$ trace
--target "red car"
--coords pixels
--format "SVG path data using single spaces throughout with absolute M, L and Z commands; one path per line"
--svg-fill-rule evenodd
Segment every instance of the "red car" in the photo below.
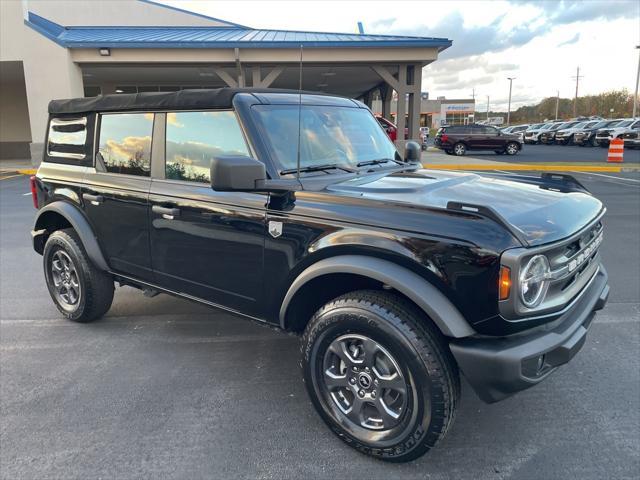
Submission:
M 397 138 L 397 126 L 387 119 L 381 116 L 376 116 L 377 120 L 386 132 L 390 139 L 395 142 Z M 405 128 L 405 135 L 404 137 L 406 141 L 409 137 L 408 128 Z

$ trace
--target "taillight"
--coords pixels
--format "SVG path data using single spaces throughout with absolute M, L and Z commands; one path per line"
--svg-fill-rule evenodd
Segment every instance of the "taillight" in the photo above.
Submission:
M 500 270 L 499 285 L 499 300 L 505 300 L 509 298 L 511 285 L 511 273 L 510 268 L 506 267 L 507 266 L 502 266 Z
M 448 135 L 446 134 L 442 134 L 440 138 L 441 138 L 441 142 L 447 142 L 448 140 Z
M 39 208 L 38 201 L 37 191 L 36 178 L 35 176 L 31 176 L 30 179 L 30 185 L 33 203 L 34 208 L 37 209 Z

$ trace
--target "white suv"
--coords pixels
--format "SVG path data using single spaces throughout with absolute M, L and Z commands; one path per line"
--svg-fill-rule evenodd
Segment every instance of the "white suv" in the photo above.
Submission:
M 585 121 L 573 126 L 569 128 L 565 128 L 557 131 L 555 135 L 555 142 L 558 144 L 570 145 L 574 143 L 574 134 L 585 129 L 588 129 L 596 125 L 600 121 Z
M 544 123 L 531 125 L 524 133 L 524 142 L 526 143 L 535 144 L 539 142 L 539 136 L 543 131 L 547 130 L 556 124 L 556 122 L 550 122 L 548 123 Z
M 640 123 L 640 119 L 624 119 L 608 127 L 598 130 L 595 138 L 597 143 L 602 147 L 607 147 L 612 139 L 620 137 L 627 132 L 634 129 Z

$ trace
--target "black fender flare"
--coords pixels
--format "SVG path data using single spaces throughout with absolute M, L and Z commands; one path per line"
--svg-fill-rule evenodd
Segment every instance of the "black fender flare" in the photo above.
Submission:
M 105 271 L 110 271 L 109 267 L 105 259 L 94 232 L 84 214 L 76 207 L 67 202 L 61 201 L 54 201 L 39 210 L 35 220 L 31 236 L 35 239 L 41 233 L 44 227 L 42 224 L 41 219 L 46 212 L 54 212 L 65 218 L 71 225 L 78 235 L 89 258 L 98 269 Z
M 293 281 L 284 298 L 279 312 L 280 326 L 284 329 L 287 310 L 297 291 L 310 280 L 327 274 L 340 273 L 356 274 L 376 280 L 390 286 L 410 299 L 427 314 L 445 336 L 457 338 L 467 337 L 476 333 L 458 310 L 444 294 L 422 277 L 408 269 L 386 260 L 359 255 L 341 255 L 321 260 L 308 267 Z

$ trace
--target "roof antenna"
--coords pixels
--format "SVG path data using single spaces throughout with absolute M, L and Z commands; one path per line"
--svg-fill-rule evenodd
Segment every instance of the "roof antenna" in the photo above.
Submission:
M 300 48 L 300 52 L 299 75 L 299 100 L 298 123 L 298 130 L 297 153 L 297 161 L 296 172 L 297 178 L 299 181 L 300 175 L 301 139 L 301 106 L 302 84 L 302 74 L 303 50 L 303 46 L 301 43 Z

